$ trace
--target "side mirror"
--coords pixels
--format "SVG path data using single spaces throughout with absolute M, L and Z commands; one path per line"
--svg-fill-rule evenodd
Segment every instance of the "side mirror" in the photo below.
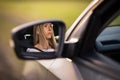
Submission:
M 29 60 L 36 59 L 34 60 L 39 59 L 51 59 L 56 58 L 61 56 L 61 53 L 63 48 L 64 40 L 65 30 L 65 26 L 64 22 L 63 22 L 59 20 L 40 20 L 42 21 L 37 21 L 31 22 L 24 24 L 18 26 L 13 29 L 12 30 L 12 39 L 13 47 L 15 52 L 18 57 L 18 58 L 23 59 L 27 59 Z

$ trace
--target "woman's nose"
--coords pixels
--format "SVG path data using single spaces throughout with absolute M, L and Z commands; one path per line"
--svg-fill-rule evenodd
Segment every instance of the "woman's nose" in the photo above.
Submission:
M 52 27 L 48 26 L 48 30 L 51 30 L 51 28 Z

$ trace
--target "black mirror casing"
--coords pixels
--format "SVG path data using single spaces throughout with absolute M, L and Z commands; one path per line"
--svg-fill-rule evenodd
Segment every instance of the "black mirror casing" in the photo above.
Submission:
M 64 41 L 65 31 L 66 30 L 65 27 L 65 23 L 63 21 L 57 20 L 39 20 L 41 21 L 36 21 L 23 24 L 18 26 L 13 29 L 12 30 L 12 36 L 13 48 L 18 58 L 23 59 L 33 60 L 34 58 L 35 60 L 42 59 L 51 59 L 61 57 L 61 53 L 64 45 Z M 24 49 L 31 46 L 34 46 L 29 43 L 33 43 L 30 41 L 31 40 L 34 38 L 31 36 L 29 36 L 33 34 L 33 26 L 38 24 L 42 24 L 45 23 L 51 23 L 55 25 L 54 30 L 55 35 L 57 35 L 59 34 L 58 38 L 59 36 L 58 42 L 59 44 L 57 50 L 58 48 L 57 52 L 25 52 L 25 50 Z M 27 38 L 26 40 L 25 37 L 27 37 Z M 29 39 L 29 41 L 28 41 L 27 39 Z M 26 35 L 28 36 L 25 36 Z

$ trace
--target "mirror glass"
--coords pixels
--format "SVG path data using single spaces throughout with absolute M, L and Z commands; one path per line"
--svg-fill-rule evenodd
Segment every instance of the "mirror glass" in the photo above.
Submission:
M 27 58 L 32 58 L 36 57 L 41 59 L 42 57 L 44 60 L 45 56 L 46 58 L 55 57 L 57 53 L 60 50 L 59 45 L 61 45 L 63 43 L 64 39 L 60 38 L 61 34 L 63 34 L 64 33 L 62 29 L 63 26 L 65 26 L 64 23 L 57 21 L 45 21 L 41 22 L 42 21 L 38 22 L 29 23 L 18 26 L 12 30 L 12 37 L 15 47 L 14 45 L 14 49 L 18 57 Z
M 32 45 L 26 49 L 26 52 L 54 52 L 55 51 L 56 53 L 58 44 L 58 38 L 59 36 L 58 31 L 55 30 L 55 24 L 51 23 L 43 23 L 41 24 L 33 25 L 33 27 L 30 33 L 28 33 L 24 34 L 24 39 L 29 42 L 31 42 L 28 44 Z

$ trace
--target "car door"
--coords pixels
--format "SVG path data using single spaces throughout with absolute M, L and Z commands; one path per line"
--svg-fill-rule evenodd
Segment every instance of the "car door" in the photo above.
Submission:
M 63 45 L 58 45 L 63 48 L 60 52 L 62 53 L 62 55 L 60 54 L 57 58 L 56 56 L 57 59 L 50 60 L 48 59 L 44 61 L 44 60 L 39 61 L 34 63 L 31 65 L 36 65 L 31 67 L 34 67 L 29 69 L 28 69 L 30 65 L 26 64 L 24 72 L 25 76 L 31 79 L 32 76 L 39 80 L 39 79 L 43 79 L 49 80 L 47 79 L 57 80 L 61 79 L 62 80 L 112 80 L 119 80 L 120 78 L 119 76 L 120 72 L 120 68 L 119 70 L 120 65 L 115 60 L 111 59 L 108 55 L 104 55 L 104 53 L 98 48 L 103 48 L 102 50 L 104 51 L 104 49 L 103 47 L 98 44 L 101 43 L 102 39 L 98 39 L 105 36 L 101 36 L 101 32 L 103 34 L 106 34 L 106 30 L 105 33 L 104 32 L 104 28 L 106 29 L 107 26 L 111 23 L 113 19 L 118 16 L 120 12 L 119 0 L 94 0 L 88 8 L 86 8 L 85 12 L 79 17 L 78 18 L 72 26 L 66 33 L 65 41 L 64 44 L 64 48 Z M 115 38 L 111 39 L 113 38 L 107 39 L 109 38 L 104 39 L 105 42 L 106 40 L 108 45 L 109 41 L 107 40 L 113 40 L 112 42 L 116 44 L 119 44 L 119 38 L 115 37 Z M 112 48 L 113 53 L 115 53 L 120 50 L 118 45 L 117 48 Z M 20 52 L 20 57 L 26 57 L 26 59 L 28 59 L 35 56 L 29 56 L 32 54 L 27 55 L 27 57 L 23 55 L 22 56 Z M 110 50 L 111 54 L 111 47 L 107 46 L 110 47 L 106 50 Z M 61 37 L 63 38 L 64 33 Z M 107 27 L 107 31 L 109 32 L 108 29 Z M 115 36 L 116 36 L 116 32 L 115 31 Z M 32 63 L 27 62 L 30 64 Z M 48 63 L 45 62 L 48 61 Z M 116 31 L 117 29 L 114 30 Z M 119 30 L 118 33 L 119 35 Z M 117 42 L 115 41 L 118 40 Z M 62 60 L 61 58 L 62 56 Z
M 65 45 L 65 47 L 67 51 L 63 50 L 67 53 L 62 55 L 65 56 L 67 56 L 73 60 L 73 61 L 77 66 L 82 75 L 84 80 L 120 80 L 120 75 L 119 77 L 120 71 L 120 65 L 118 59 L 116 62 L 116 57 L 113 57 L 113 52 L 115 56 L 120 57 L 119 52 L 120 54 L 120 49 L 119 42 L 120 38 L 119 37 L 120 32 L 119 30 L 120 28 L 114 29 L 115 32 L 111 33 L 112 28 L 109 29 L 111 29 L 109 32 L 107 26 L 111 24 L 109 23 L 113 23 L 111 22 L 117 18 L 115 17 L 119 17 L 120 11 L 120 9 L 119 0 L 105 0 L 97 7 L 92 11 L 89 11 L 88 14 L 89 15 L 87 18 L 87 15 L 83 17 L 83 19 L 77 23 L 73 30 L 69 31 L 67 31 L 71 34 L 67 36 L 66 41 L 69 42 L 73 42 Z M 97 46 L 97 41 L 101 42 L 101 39 L 97 39 L 101 37 L 99 34 L 107 34 L 105 33 L 109 34 L 106 36 L 109 37 L 110 38 L 103 38 L 106 43 L 106 45 L 109 47 L 105 49 L 104 46 Z M 102 47 L 104 51 L 100 51 L 95 47 Z M 111 56 L 105 55 L 104 56 L 104 52 L 106 49 L 108 53 Z M 84 26 L 84 30 L 82 27 L 82 32 L 80 27 Z M 118 19 L 118 23 L 120 24 L 120 22 Z M 114 36 L 110 37 L 109 36 L 113 35 Z M 104 30 L 107 29 L 107 32 Z M 109 40 L 112 40 L 110 43 Z M 113 46 L 115 47 L 111 47 L 111 45 Z M 118 24 L 117 27 L 119 26 Z M 89 14 L 90 12 L 90 16 Z M 108 31 L 109 33 L 107 33 Z M 82 25 L 83 24 L 85 25 Z M 114 58 L 111 58 L 112 57 Z

